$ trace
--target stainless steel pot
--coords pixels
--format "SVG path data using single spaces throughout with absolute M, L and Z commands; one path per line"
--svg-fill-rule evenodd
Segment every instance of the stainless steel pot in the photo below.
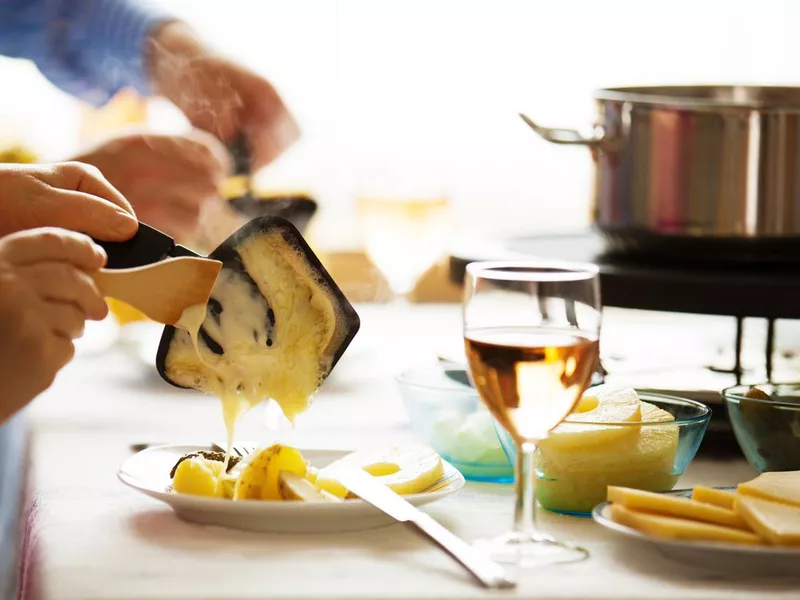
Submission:
M 602 89 L 595 93 L 597 117 L 593 133 L 587 136 L 572 130 L 544 128 L 522 116 L 543 139 L 558 144 L 580 145 L 590 147 L 596 166 L 593 200 L 593 222 L 604 235 L 612 252 L 665 254 L 693 258 L 777 260 L 800 260 L 800 88 L 743 86 L 669 86 Z

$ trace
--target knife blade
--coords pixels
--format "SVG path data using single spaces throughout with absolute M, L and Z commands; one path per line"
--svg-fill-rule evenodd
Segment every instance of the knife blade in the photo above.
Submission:
M 203 258 L 201 255 L 183 246 L 176 244 L 172 237 L 140 221 L 137 233 L 130 239 L 123 242 L 113 242 L 93 240 L 106 251 L 108 257 L 105 269 L 122 269 L 148 265 L 172 257 L 190 256 Z
M 337 471 L 337 478 L 346 488 L 366 502 L 398 521 L 407 525 L 435 543 L 455 560 L 485 587 L 492 589 L 507 589 L 516 587 L 516 583 L 507 578 L 504 569 L 437 522 L 429 515 L 421 511 L 362 469 L 343 464 Z

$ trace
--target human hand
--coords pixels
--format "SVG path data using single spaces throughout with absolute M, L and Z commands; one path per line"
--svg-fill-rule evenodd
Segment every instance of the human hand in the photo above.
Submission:
M 219 188 L 232 169 L 231 160 L 223 145 L 213 136 L 203 131 L 194 130 L 184 135 L 130 133 L 116 137 L 77 157 L 81 161 L 98 167 L 108 179 L 132 204 L 139 219 L 163 231 L 177 240 L 185 242 L 191 239 L 195 233 L 203 206 L 208 202 L 219 200 Z
M 123 241 L 133 236 L 139 226 L 130 204 L 103 176 L 95 167 L 74 162 L 46 165 L 30 165 L 0 164 L 0 236 L 28 229 L 43 227 L 58 227 L 84 233 L 102 241 Z
M 39 228 L 8 235 L 0 239 L 0 338 L 3 342 L 0 347 L 0 424 L 51 385 L 57 373 L 74 355 L 73 340 L 81 336 L 87 319 L 100 320 L 106 316 L 107 309 L 103 296 L 88 273 L 105 265 L 106 253 L 87 236 L 58 228 Z
M 149 59 L 151 78 L 157 91 L 178 106 L 194 126 L 214 134 L 227 144 L 231 144 L 240 134 L 245 137 L 251 157 L 251 168 L 253 173 L 272 162 L 300 138 L 300 132 L 297 124 L 274 87 L 263 77 L 217 54 L 205 46 L 184 23 L 175 20 L 157 28 L 151 37 Z

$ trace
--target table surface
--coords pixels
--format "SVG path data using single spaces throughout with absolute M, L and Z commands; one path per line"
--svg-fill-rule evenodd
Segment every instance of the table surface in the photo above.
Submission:
M 116 478 L 117 466 L 130 455 L 129 444 L 219 440 L 224 434 L 218 400 L 165 385 L 151 366 L 120 345 L 100 353 L 84 352 L 60 374 L 54 386 L 31 406 L 35 494 L 29 532 L 36 559 L 35 595 L 48 600 L 102 599 L 375 598 L 473 598 L 494 595 L 539 598 L 631 599 L 636 598 L 715 599 L 800 597 L 797 582 L 749 581 L 666 560 L 650 547 L 618 538 L 587 519 L 564 517 L 540 511 L 540 523 L 547 531 L 585 546 L 592 556 L 585 562 L 522 572 L 516 591 L 491 594 L 483 590 L 441 552 L 400 525 L 365 532 L 321 535 L 258 534 L 194 525 L 177 520 L 169 507 L 123 486 Z M 359 307 L 363 329 L 305 415 L 290 434 L 297 446 L 351 449 L 413 440 L 393 377 L 405 367 L 433 360 L 437 353 L 460 352 L 460 311 L 453 305 L 422 305 L 405 308 L 372 305 Z M 513 494 L 512 486 L 470 483 L 459 493 L 425 509 L 466 540 L 499 534 L 511 525 Z M 731 485 L 754 475 L 742 461 L 711 462 L 696 460 L 679 484 Z M 256 409 L 242 422 L 240 439 L 266 439 L 264 412 Z

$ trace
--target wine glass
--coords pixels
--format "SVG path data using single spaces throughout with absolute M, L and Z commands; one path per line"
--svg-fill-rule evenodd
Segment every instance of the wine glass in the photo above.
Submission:
M 357 199 L 365 251 L 370 260 L 386 279 L 396 303 L 400 304 L 406 301 L 421 276 L 436 263 L 446 248 L 449 223 L 449 200 L 442 194 L 364 194 Z
M 476 262 L 468 265 L 464 304 L 464 340 L 470 374 L 483 401 L 495 418 L 510 434 L 516 444 L 516 505 L 513 531 L 496 539 L 481 542 L 498 562 L 513 563 L 523 567 L 585 559 L 585 550 L 557 540 L 536 528 L 534 453 L 537 444 L 571 412 L 590 382 L 598 357 L 601 310 L 597 268 L 592 265 L 546 261 L 542 262 Z
M 447 183 L 443 176 L 446 171 L 436 159 L 418 145 L 418 140 L 398 132 L 381 132 L 382 146 L 363 158 L 355 190 L 357 214 L 364 251 L 371 262 L 384 278 L 392 294 L 393 308 L 404 308 L 419 280 L 442 256 L 446 249 L 451 226 L 450 203 Z

